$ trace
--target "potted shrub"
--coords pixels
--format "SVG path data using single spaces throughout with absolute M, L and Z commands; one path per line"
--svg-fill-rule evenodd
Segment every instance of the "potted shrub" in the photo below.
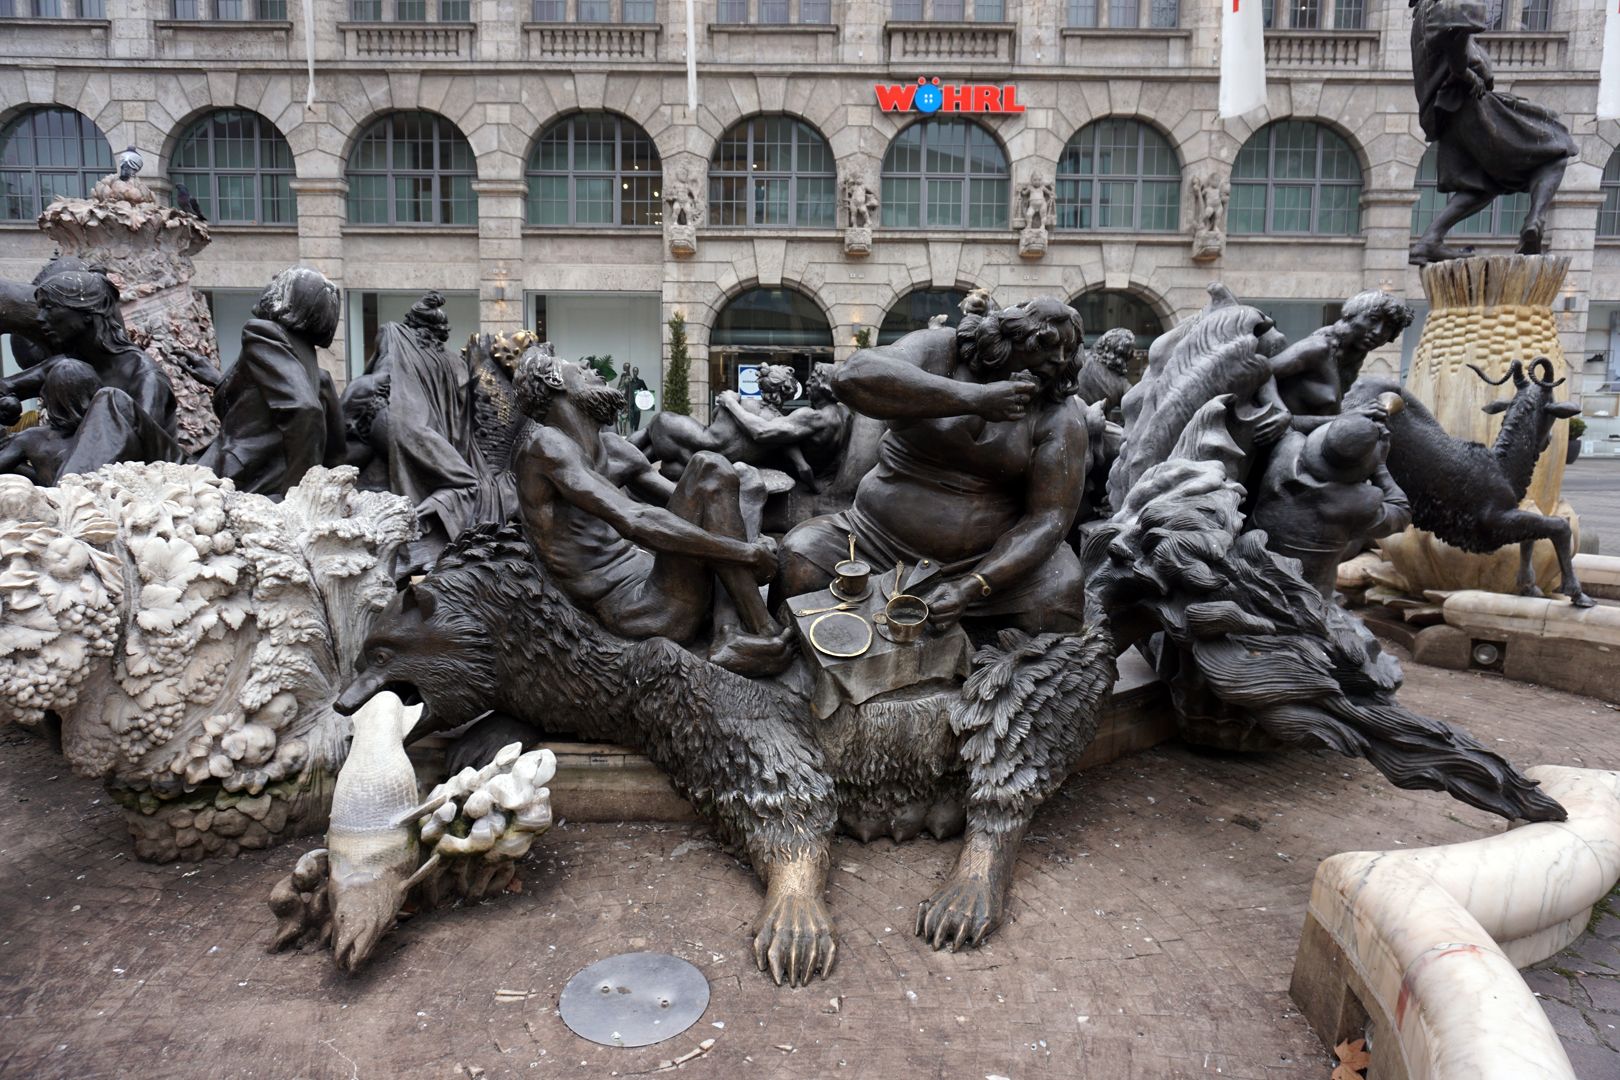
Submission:
M 1573 464 L 1579 458 L 1582 447 L 1582 441 L 1586 428 L 1586 424 L 1583 418 L 1577 416 L 1570 419 L 1568 436 L 1569 440 L 1566 455 L 1566 464 Z

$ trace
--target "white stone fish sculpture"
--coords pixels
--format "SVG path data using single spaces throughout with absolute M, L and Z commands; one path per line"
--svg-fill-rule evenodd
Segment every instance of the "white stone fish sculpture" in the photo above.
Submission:
M 555 756 L 545 749 L 522 753 L 520 743 L 507 744 L 484 768 L 465 768 L 419 801 L 415 771 L 402 742 L 422 714 L 423 705 L 407 706 L 391 691 L 374 695 L 354 716 L 353 744 L 336 782 L 326 848 L 310 852 L 273 889 L 268 902 L 280 922 L 270 950 L 312 938 L 324 945 L 330 941 L 336 965 L 352 975 L 365 963 L 415 887 L 422 906 L 433 906 L 446 894 L 476 899 L 505 890 L 534 840 L 553 823 L 546 784 L 556 772 Z

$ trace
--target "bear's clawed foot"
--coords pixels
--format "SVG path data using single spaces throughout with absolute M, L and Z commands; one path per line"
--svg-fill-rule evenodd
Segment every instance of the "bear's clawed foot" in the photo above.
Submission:
M 817 897 L 788 894 L 773 897 L 769 896 L 754 934 L 753 949 L 758 970 L 768 971 L 777 985 L 806 986 L 817 972 L 825 977 L 831 974 L 836 956 L 833 920 L 824 902 Z
M 964 946 L 975 947 L 1001 923 L 1006 891 L 1005 886 L 982 876 L 953 874 L 952 879 L 931 898 L 919 904 L 915 931 L 936 950 L 947 948 L 953 952 Z

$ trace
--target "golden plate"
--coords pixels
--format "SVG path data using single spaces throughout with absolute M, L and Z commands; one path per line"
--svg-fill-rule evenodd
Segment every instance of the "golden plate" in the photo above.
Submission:
M 873 641 L 873 629 L 866 619 L 854 612 L 842 611 L 820 615 L 811 623 L 807 636 L 813 647 L 822 654 L 834 657 L 848 658 L 860 656 L 870 649 Z

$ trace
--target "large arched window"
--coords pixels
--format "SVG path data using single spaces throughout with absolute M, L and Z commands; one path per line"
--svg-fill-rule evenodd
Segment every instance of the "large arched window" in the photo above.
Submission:
M 961 320 L 961 304 L 968 294 L 965 290 L 948 288 L 916 289 L 901 297 L 885 315 L 879 328 L 876 345 L 886 345 L 898 340 L 908 334 L 927 327 L 932 319 L 940 315 L 946 316 L 944 325 L 955 327 Z
M 1341 136 L 1324 126 L 1310 121 L 1290 120 L 1272 123 L 1255 132 L 1240 150 L 1233 172 L 1229 227 L 1233 234 L 1298 234 L 1350 236 L 1360 232 L 1361 169 L 1354 150 Z
M 894 228 L 939 228 L 1006 229 L 1009 225 L 1009 175 L 1006 155 L 990 131 L 969 120 L 931 118 L 907 127 L 893 139 L 882 164 L 882 226 Z
M 1180 163 L 1172 146 L 1157 130 L 1135 119 L 1113 118 L 1090 123 L 1071 138 L 1060 157 L 1057 174 L 1055 223 L 1059 229 L 1116 229 L 1136 231 L 1178 231 L 1180 224 Z
M 1453 236 L 1500 237 L 1517 237 L 1529 207 L 1529 197 L 1526 192 L 1497 197 L 1490 205 L 1456 225 L 1451 231 Z M 1414 205 L 1412 219 L 1412 235 L 1419 236 L 1431 225 L 1435 216 L 1446 204 L 1450 196 L 1437 190 L 1437 147 L 1431 145 L 1421 160 L 1416 181 L 1419 201 Z
M 730 388 L 749 392 L 754 385 L 749 372 L 766 363 L 792 366 L 801 384 L 807 382 L 813 363 L 833 360 L 833 335 L 827 316 L 813 298 L 790 287 L 754 287 L 733 297 L 718 313 L 709 337 L 710 386 L 715 390 Z
M 170 181 L 185 185 L 212 222 L 234 224 L 284 224 L 296 221 L 296 205 L 291 188 L 294 171 L 292 152 L 284 137 L 270 122 L 252 111 L 218 110 L 196 120 L 181 136 L 171 162 Z
M 349 184 L 348 221 L 354 224 L 392 225 L 396 224 L 469 225 L 477 222 L 477 204 L 472 185 L 476 175 L 475 157 L 465 137 L 450 120 L 428 111 L 394 112 L 375 120 L 363 133 L 350 154 L 346 175 Z
M 1602 174 L 1601 187 L 1603 202 L 1600 210 L 1597 233 L 1598 237 L 1611 238 L 1620 237 L 1620 150 L 1616 150 L 1610 157 Z
M 656 226 L 662 223 L 661 195 L 662 181 L 660 156 L 651 138 L 632 120 L 607 112 L 580 112 L 557 121 L 542 132 L 530 153 L 527 170 L 528 189 L 527 220 L 531 226 Z
M 836 175 L 833 155 L 825 139 L 814 127 L 790 115 L 758 116 L 736 124 L 720 139 L 711 161 L 709 210 L 711 223 L 718 226 L 760 225 L 765 226 L 834 227 Z
M 86 198 L 96 182 L 113 169 L 112 150 L 105 136 L 90 119 L 71 109 L 56 106 L 27 110 L 0 129 L 0 220 L 31 221 L 57 196 Z

